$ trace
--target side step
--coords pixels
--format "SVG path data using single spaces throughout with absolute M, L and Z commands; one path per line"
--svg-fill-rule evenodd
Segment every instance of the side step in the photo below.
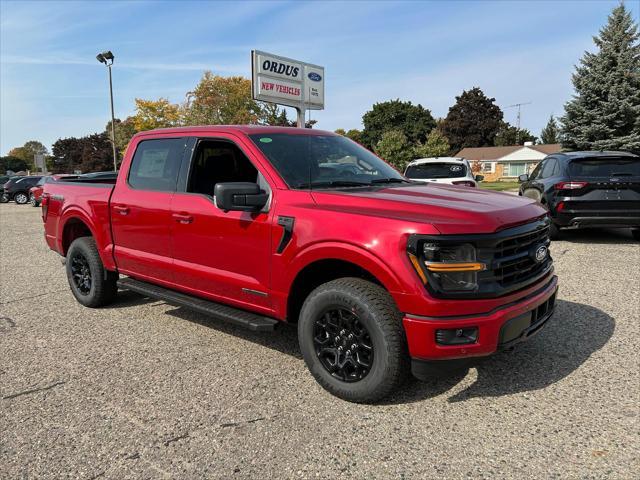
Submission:
M 148 297 L 159 299 L 173 305 L 180 306 L 214 317 L 218 319 L 256 331 L 271 331 L 280 323 L 278 320 L 232 307 L 171 290 L 160 286 L 126 277 L 118 280 L 117 284 L 119 288 L 133 291 Z

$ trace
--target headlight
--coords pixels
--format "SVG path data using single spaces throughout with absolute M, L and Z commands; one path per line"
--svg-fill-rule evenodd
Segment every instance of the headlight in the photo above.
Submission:
M 478 289 L 477 272 L 485 270 L 485 264 L 477 261 L 475 246 L 469 243 L 460 243 L 440 242 L 431 238 L 422 238 L 414 236 L 409 239 L 408 252 L 410 260 L 423 282 L 428 285 L 434 290 L 448 293 L 473 291 Z

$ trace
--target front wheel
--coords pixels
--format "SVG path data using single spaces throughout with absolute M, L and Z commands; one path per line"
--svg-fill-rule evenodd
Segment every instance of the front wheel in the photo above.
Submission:
M 66 264 L 66 271 L 70 287 L 74 296 L 78 302 L 85 306 L 94 308 L 106 305 L 112 302 L 117 292 L 117 273 L 105 269 L 100 258 L 94 239 L 90 237 L 80 237 L 73 241 L 67 253 Z
M 401 315 L 389 293 L 380 286 L 358 278 L 342 278 L 322 285 L 314 290 L 305 301 L 300 314 L 298 329 L 299 343 L 306 365 L 320 385 L 335 396 L 354 402 L 374 402 L 383 398 L 401 386 L 409 371 L 409 359 Z
M 29 200 L 27 194 L 23 192 L 19 192 L 14 196 L 14 200 L 16 204 L 26 204 Z
M 39 202 L 38 201 L 33 193 L 31 193 L 29 197 L 29 202 L 33 207 L 37 207 L 39 206 Z

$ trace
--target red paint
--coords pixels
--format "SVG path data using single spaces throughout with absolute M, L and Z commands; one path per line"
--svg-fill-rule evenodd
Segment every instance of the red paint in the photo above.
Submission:
M 531 199 L 479 189 L 466 189 L 440 184 L 407 187 L 397 186 L 375 190 L 310 191 L 289 189 L 278 173 L 246 135 L 253 133 L 287 133 L 293 135 L 333 135 L 317 130 L 275 127 L 211 126 L 161 130 L 137 134 L 130 143 L 113 188 L 82 184 L 54 183 L 44 185 L 48 200 L 45 233 L 49 246 L 64 256 L 66 243 L 63 233 L 71 222 L 83 222 L 94 237 L 106 268 L 186 292 L 241 307 L 286 320 L 289 292 L 298 273 L 314 262 L 330 259 L 343 260 L 357 265 L 371 274 L 388 290 L 405 316 L 404 324 L 412 357 L 439 358 L 487 354 L 495 351 L 498 330 L 504 321 L 542 302 L 556 290 L 556 277 L 548 277 L 518 292 L 492 299 L 444 300 L 430 297 L 406 255 L 407 238 L 414 233 L 438 235 L 494 233 L 505 228 L 526 223 L 546 214 L 546 210 Z M 126 180 L 133 153 L 141 140 L 171 137 L 217 137 L 232 140 L 238 145 L 270 184 L 272 191 L 271 207 L 268 213 L 224 212 L 215 206 L 211 198 L 201 194 L 156 192 L 132 189 Z M 437 347 L 432 334 L 439 324 L 450 328 L 479 324 L 480 336 L 478 344 L 462 347 Z M 282 254 L 275 252 L 283 231 L 277 223 L 278 216 L 296 217 L 293 238 Z M 424 317 L 467 317 L 438 320 L 412 319 L 410 315 Z M 547 282 L 547 290 L 530 297 Z M 250 294 L 242 289 L 262 292 L 267 295 Z

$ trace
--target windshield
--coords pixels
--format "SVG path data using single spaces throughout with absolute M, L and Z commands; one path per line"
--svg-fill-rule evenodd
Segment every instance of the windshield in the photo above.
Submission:
M 640 158 L 618 157 L 612 157 L 608 158 L 603 158 L 581 159 L 572 161 L 569 166 L 569 173 L 572 178 L 579 177 L 613 177 L 640 176 Z
M 405 172 L 406 177 L 415 179 L 436 178 L 451 178 L 466 177 L 466 166 L 462 163 L 457 164 L 447 163 L 425 163 L 407 167 L 406 174 Z
M 277 170 L 291 188 L 322 188 L 367 186 L 380 183 L 399 183 L 406 182 L 400 174 L 390 166 L 367 150 L 356 143 L 344 137 L 336 135 L 308 135 L 275 133 L 273 134 L 254 134 L 249 136 Z

